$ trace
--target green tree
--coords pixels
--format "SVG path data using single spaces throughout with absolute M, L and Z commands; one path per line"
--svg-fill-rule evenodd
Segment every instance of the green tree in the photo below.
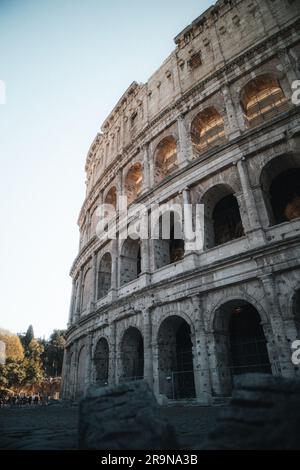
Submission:
M 0 341 L 3 341 L 5 344 L 5 354 L 7 359 L 19 361 L 24 359 L 24 350 L 21 342 L 19 337 L 18 336 L 13 334 L 8 331 L 0 329 Z
M 41 356 L 44 352 L 44 348 L 42 344 L 36 339 L 32 339 L 28 346 L 28 351 L 27 356 L 25 360 L 26 378 L 26 384 L 31 385 L 40 385 L 44 378 L 44 371 Z
M 1 329 L 0 332 L 0 340 L 5 343 L 5 363 L 0 365 L 0 389 L 10 388 L 8 389 L 18 390 L 22 385 L 26 377 L 26 372 L 24 360 L 24 350 L 19 337 L 13 334 L 8 331 Z
M 31 342 L 34 338 L 34 332 L 33 327 L 31 324 L 28 328 L 24 338 L 24 346 L 26 353 L 28 350 L 29 346 Z
M 65 340 L 64 335 L 65 331 L 55 329 L 47 342 L 46 340 L 44 344 L 45 348 L 44 353 L 42 357 L 44 366 L 47 376 L 56 377 L 61 376 L 65 344 Z

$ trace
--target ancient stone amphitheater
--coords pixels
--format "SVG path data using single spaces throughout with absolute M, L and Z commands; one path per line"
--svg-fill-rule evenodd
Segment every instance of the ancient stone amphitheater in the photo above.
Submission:
M 298 0 L 220 0 L 175 37 L 175 50 L 145 84 L 132 83 L 111 112 L 91 146 L 86 160 L 87 192 L 79 217 L 80 249 L 71 269 L 73 284 L 64 366 L 63 397 L 78 399 L 92 383 L 102 386 L 145 378 L 161 401 L 188 399 L 208 403 L 231 394 L 233 376 L 245 372 L 259 371 L 285 376 L 298 374 L 298 367 L 291 361 L 293 340 L 300 337 L 300 116 L 295 81 L 300 79 L 300 13 Z M 173 228 L 174 218 L 171 213 L 171 234 L 169 239 L 118 239 L 104 241 L 96 235 L 99 204 L 110 203 L 118 210 L 119 195 L 127 195 L 129 207 L 140 202 L 149 207 L 154 203 L 204 204 L 204 249 L 186 251 L 184 239 L 176 239 Z

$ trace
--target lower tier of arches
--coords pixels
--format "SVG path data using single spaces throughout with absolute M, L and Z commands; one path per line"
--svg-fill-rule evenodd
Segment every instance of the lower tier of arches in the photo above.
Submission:
M 146 379 L 158 398 L 171 400 L 194 399 L 201 403 L 209 403 L 216 397 L 227 397 L 231 395 L 234 378 L 240 374 L 258 372 L 291 377 L 299 374 L 299 367 L 292 363 L 292 345 L 295 340 L 300 338 L 300 282 L 299 271 L 289 274 L 295 289 L 287 289 L 284 295 L 276 290 L 278 285 L 286 285 L 286 279 L 275 283 L 272 276 L 265 276 L 246 285 L 237 285 L 217 291 L 206 298 L 202 295 L 196 294 L 157 306 L 150 306 L 148 297 L 139 303 L 139 308 L 120 316 L 114 310 L 114 319 L 100 326 L 85 331 L 79 327 L 68 340 L 64 366 L 63 394 L 66 399 L 78 399 L 85 394 L 90 385 L 105 386 L 123 382 Z

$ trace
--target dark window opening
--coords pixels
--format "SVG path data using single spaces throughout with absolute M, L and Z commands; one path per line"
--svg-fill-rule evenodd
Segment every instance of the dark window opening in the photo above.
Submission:
M 263 329 L 260 323 L 260 318 L 258 313 L 252 305 L 242 305 L 233 309 L 230 319 L 229 324 L 230 354 L 230 367 L 233 375 L 237 375 L 252 372 L 271 373 L 271 368 L 269 360 L 265 337 Z
M 223 244 L 227 242 L 241 237 L 244 235 L 244 231 L 240 215 L 239 207 L 236 198 L 232 195 L 228 195 L 216 204 L 213 214 L 214 232 L 215 246 Z
M 293 220 L 300 217 L 300 168 L 294 168 L 285 171 L 275 178 L 270 187 L 270 196 L 274 219 L 274 224 L 279 224 L 284 222 Z

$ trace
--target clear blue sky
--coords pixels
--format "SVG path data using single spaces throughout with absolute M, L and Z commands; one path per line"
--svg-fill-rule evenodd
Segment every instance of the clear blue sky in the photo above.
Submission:
M 78 249 L 77 217 L 85 195 L 84 174 L 85 158 L 90 145 L 106 116 L 132 81 L 145 82 L 174 48 L 173 38 L 186 26 L 211 5 L 212 1 L 183 0 L 0 0 L 0 80 L 6 81 L 7 103 L 0 106 L 0 148 L 1 170 L 0 198 L 1 218 L 0 247 L 0 326 L 16 332 L 23 332 L 32 323 L 36 334 L 47 337 L 54 328 L 64 328 L 67 322 L 71 285 L 69 270 Z

